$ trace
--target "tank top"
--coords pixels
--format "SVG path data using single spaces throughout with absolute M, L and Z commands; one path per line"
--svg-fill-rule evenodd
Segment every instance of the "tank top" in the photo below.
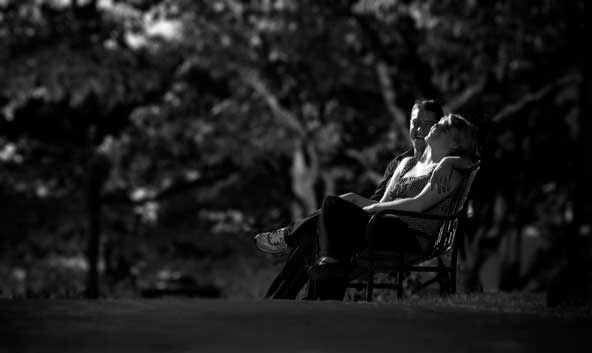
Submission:
M 425 187 L 429 181 L 433 173 L 434 168 L 424 175 L 408 177 L 404 175 L 417 164 L 417 159 L 413 157 L 403 161 L 404 165 L 400 173 L 396 173 L 393 177 L 395 180 L 387 192 L 386 202 L 401 198 L 411 198 L 417 196 Z M 426 250 L 434 242 L 438 235 L 439 229 L 443 222 L 439 220 L 415 218 L 412 217 L 400 216 L 400 218 L 415 234 L 423 249 Z M 444 215 L 449 211 L 452 198 L 448 197 L 432 207 L 424 213 Z

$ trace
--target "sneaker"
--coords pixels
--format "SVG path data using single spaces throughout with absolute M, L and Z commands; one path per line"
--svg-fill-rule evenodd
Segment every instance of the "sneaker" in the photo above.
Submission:
M 281 253 L 287 250 L 288 246 L 286 243 L 284 238 L 288 231 L 288 227 L 284 227 L 279 229 L 268 232 L 259 233 L 254 237 L 255 243 L 258 249 L 264 252 L 274 254 Z

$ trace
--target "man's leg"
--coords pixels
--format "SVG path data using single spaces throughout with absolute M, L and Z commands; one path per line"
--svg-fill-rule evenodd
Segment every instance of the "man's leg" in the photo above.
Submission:
M 279 274 L 276 277 L 270 286 L 264 298 L 283 299 L 295 299 L 298 294 L 308 281 L 307 267 L 305 258 L 307 258 L 306 249 L 301 247 L 297 247 L 292 249 L 287 260 Z
M 297 220 L 290 224 L 288 234 L 286 234 L 284 239 L 289 246 L 295 247 L 299 245 L 303 242 L 309 242 L 312 236 L 316 235 L 318 223 L 319 218 L 321 210 L 319 209 L 314 212 L 310 215 L 304 218 Z
M 318 220 L 320 211 L 310 216 L 293 224 L 290 233 L 285 237 L 286 241 L 290 247 L 290 252 L 282 269 L 273 281 L 266 293 L 265 298 L 284 299 L 295 299 L 298 294 L 308 281 L 309 277 L 307 271 L 308 266 L 311 264 L 315 257 L 314 251 L 315 247 L 313 246 L 316 238 Z
M 284 239 L 290 248 L 290 252 L 284 266 L 278 275 L 273 280 L 265 295 L 265 298 L 284 299 L 294 299 L 309 280 L 307 269 L 316 258 L 318 245 L 316 243 L 318 239 L 317 234 L 318 226 L 321 213 L 321 208 L 307 217 L 298 220 L 289 225 L 289 230 Z M 334 198 L 347 198 L 348 193 Z M 349 206 L 355 206 L 348 202 Z

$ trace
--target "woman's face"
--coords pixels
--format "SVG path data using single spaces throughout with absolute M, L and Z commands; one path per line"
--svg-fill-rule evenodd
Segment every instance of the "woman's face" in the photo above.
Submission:
M 432 126 L 429 132 L 425 138 L 425 140 L 432 149 L 443 153 L 447 153 L 454 145 L 451 132 L 452 127 L 451 126 L 449 118 L 445 117 Z

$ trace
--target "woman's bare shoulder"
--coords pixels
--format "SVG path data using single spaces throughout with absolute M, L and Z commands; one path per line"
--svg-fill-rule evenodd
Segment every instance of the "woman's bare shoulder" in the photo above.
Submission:
M 405 166 L 409 163 L 415 158 L 411 156 L 406 156 L 408 157 L 404 157 L 401 161 L 399 165 L 401 166 Z

